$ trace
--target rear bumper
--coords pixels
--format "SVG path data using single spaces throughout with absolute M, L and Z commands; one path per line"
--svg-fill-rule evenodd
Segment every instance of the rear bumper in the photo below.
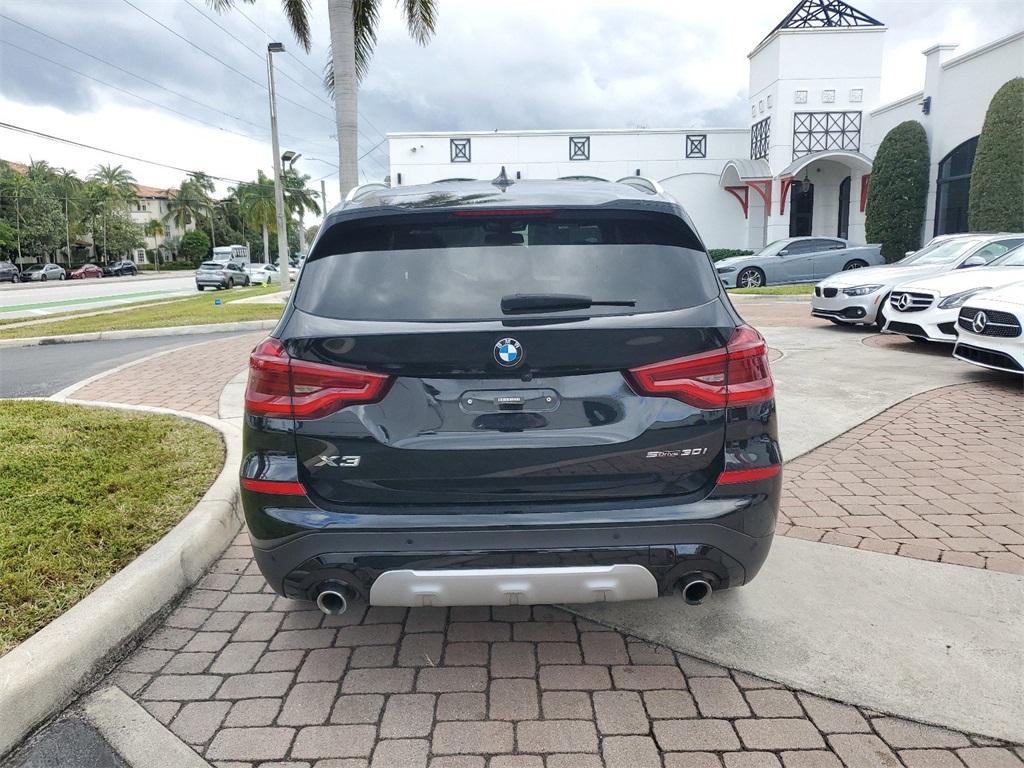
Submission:
M 280 594 L 299 599 L 311 599 L 318 586 L 327 579 L 344 581 L 372 603 L 386 593 L 390 604 L 421 605 L 411 591 L 417 585 L 382 591 L 374 585 L 383 574 L 404 571 L 429 572 L 418 586 L 439 581 L 441 572 L 463 571 L 466 579 L 473 580 L 473 572 L 507 569 L 574 569 L 633 564 L 649 571 L 654 589 L 639 596 L 671 593 L 681 578 L 699 573 L 717 590 L 750 582 L 764 562 L 770 549 L 779 500 L 780 477 L 756 485 L 766 490 L 751 496 L 712 498 L 685 505 L 647 508 L 644 522 L 633 521 L 626 510 L 616 523 L 605 518 L 598 524 L 580 522 L 545 525 L 516 525 L 513 515 L 498 515 L 488 527 L 440 526 L 367 529 L 358 525 L 358 515 L 347 515 L 332 528 L 323 529 L 323 510 L 284 510 L 252 508 L 256 498 L 243 491 L 255 560 L 271 587 Z M 578 586 L 579 579 L 567 571 L 557 590 L 546 584 L 521 590 L 522 594 L 494 589 L 495 579 L 488 578 L 476 588 L 452 587 L 432 600 L 431 605 L 442 605 L 455 594 L 467 594 L 484 604 L 527 604 L 532 601 L 550 602 L 553 595 L 561 600 L 563 591 L 582 602 L 589 592 L 592 600 L 636 599 L 639 593 L 628 585 L 601 592 Z M 272 541 L 261 540 L 251 533 L 266 526 L 266 517 L 286 518 L 294 525 L 304 512 L 310 515 L 309 530 Z

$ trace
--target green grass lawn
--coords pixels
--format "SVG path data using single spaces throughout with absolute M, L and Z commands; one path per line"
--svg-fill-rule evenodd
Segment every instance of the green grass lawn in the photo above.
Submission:
M 748 288 L 728 289 L 728 293 L 735 294 L 766 295 L 809 295 L 813 293 L 814 283 L 768 286 L 757 288 Z
M 249 320 L 277 319 L 282 314 L 283 304 L 237 304 L 238 299 L 278 291 L 278 285 L 231 289 L 227 291 L 205 291 L 187 299 L 171 300 L 158 304 L 122 311 L 79 317 L 71 315 L 59 321 L 15 327 L 0 326 L 0 339 L 50 336 L 113 330 L 155 328 Z M 221 299 L 221 305 L 215 305 L 215 299 Z
M 0 655 L 65 611 L 159 539 L 194 507 L 221 469 L 225 452 L 219 432 L 198 423 L 169 416 L 65 405 L 44 401 L 0 401 L 0 554 Z

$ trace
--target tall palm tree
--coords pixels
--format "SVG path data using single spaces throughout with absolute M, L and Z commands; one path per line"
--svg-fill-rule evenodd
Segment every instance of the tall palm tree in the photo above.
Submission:
M 357 100 L 358 82 L 365 75 L 377 40 L 380 0 L 327 0 L 331 42 L 330 60 L 325 70 L 325 83 L 335 102 L 336 124 L 339 149 L 339 185 L 342 198 L 358 183 L 357 122 Z M 435 33 L 437 16 L 437 0 L 399 0 L 410 34 L 420 45 L 425 45 Z M 281 0 L 283 9 L 295 36 L 306 51 L 310 51 L 311 31 L 308 0 Z M 224 11 L 239 2 L 252 4 L 256 0 L 206 0 L 216 11 Z
M 262 170 L 258 170 L 258 176 L 255 181 L 242 183 L 230 191 L 238 203 L 243 218 L 250 227 L 261 229 L 264 261 L 270 263 L 269 235 L 272 230 L 276 230 L 276 211 L 274 185 L 273 180 L 266 176 Z
M 214 191 L 214 185 L 212 181 L 205 173 L 196 172 L 189 175 L 169 199 L 167 205 L 168 211 L 163 218 L 164 222 L 171 222 L 183 231 L 187 225 L 195 222 L 204 211 L 209 212 L 213 202 L 211 196 Z
M 130 171 L 121 165 L 105 165 L 101 164 L 96 166 L 89 178 L 99 184 L 108 202 L 126 204 L 136 197 L 136 180 Z
M 305 253 L 306 247 L 305 229 L 303 219 L 307 210 L 316 215 L 320 214 L 320 206 L 317 201 L 317 194 L 305 186 L 310 179 L 309 175 L 301 174 L 291 169 L 282 173 L 282 182 L 284 190 L 285 209 L 290 214 L 294 214 L 298 220 L 298 235 L 300 252 Z

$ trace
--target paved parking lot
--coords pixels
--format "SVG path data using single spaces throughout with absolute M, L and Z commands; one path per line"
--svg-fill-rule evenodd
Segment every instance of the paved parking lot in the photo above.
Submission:
M 244 532 L 166 620 L 110 677 L 212 764 L 233 768 L 416 768 L 574 768 L 578 767 L 741 768 L 873 768 L 902 765 L 911 768 L 1024 768 L 1024 748 L 890 717 L 831 701 L 670 651 L 553 608 L 396 609 L 355 607 L 342 617 L 324 617 L 307 605 L 270 594 L 255 568 Z M 1021 524 L 1020 476 L 997 469 L 1024 446 L 1019 387 L 1000 381 L 937 390 L 914 397 L 787 465 L 781 534 L 962 565 L 1019 572 Z M 262 334 L 255 333 L 172 352 L 84 387 L 73 397 L 164 406 L 216 416 L 220 391 L 245 365 L 249 350 Z M 764 325 L 803 318 L 807 306 L 796 302 L 770 302 L 783 307 L 781 316 L 766 303 L 740 309 L 753 322 Z
M 355 607 L 341 617 L 325 617 L 306 603 L 276 597 L 264 586 L 243 533 L 165 622 L 115 673 L 113 680 L 214 765 L 304 768 L 590 768 L 722 768 L 842 768 L 1020 766 L 1024 750 L 843 705 L 710 664 L 610 630 L 552 607 L 417 609 Z

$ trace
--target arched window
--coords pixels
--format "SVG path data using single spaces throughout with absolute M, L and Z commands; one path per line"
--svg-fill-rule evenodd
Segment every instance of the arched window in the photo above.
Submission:
M 936 194 L 935 235 L 968 231 L 968 204 L 971 174 L 977 145 L 978 137 L 973 137 L 956 147 L 939 163 Z

